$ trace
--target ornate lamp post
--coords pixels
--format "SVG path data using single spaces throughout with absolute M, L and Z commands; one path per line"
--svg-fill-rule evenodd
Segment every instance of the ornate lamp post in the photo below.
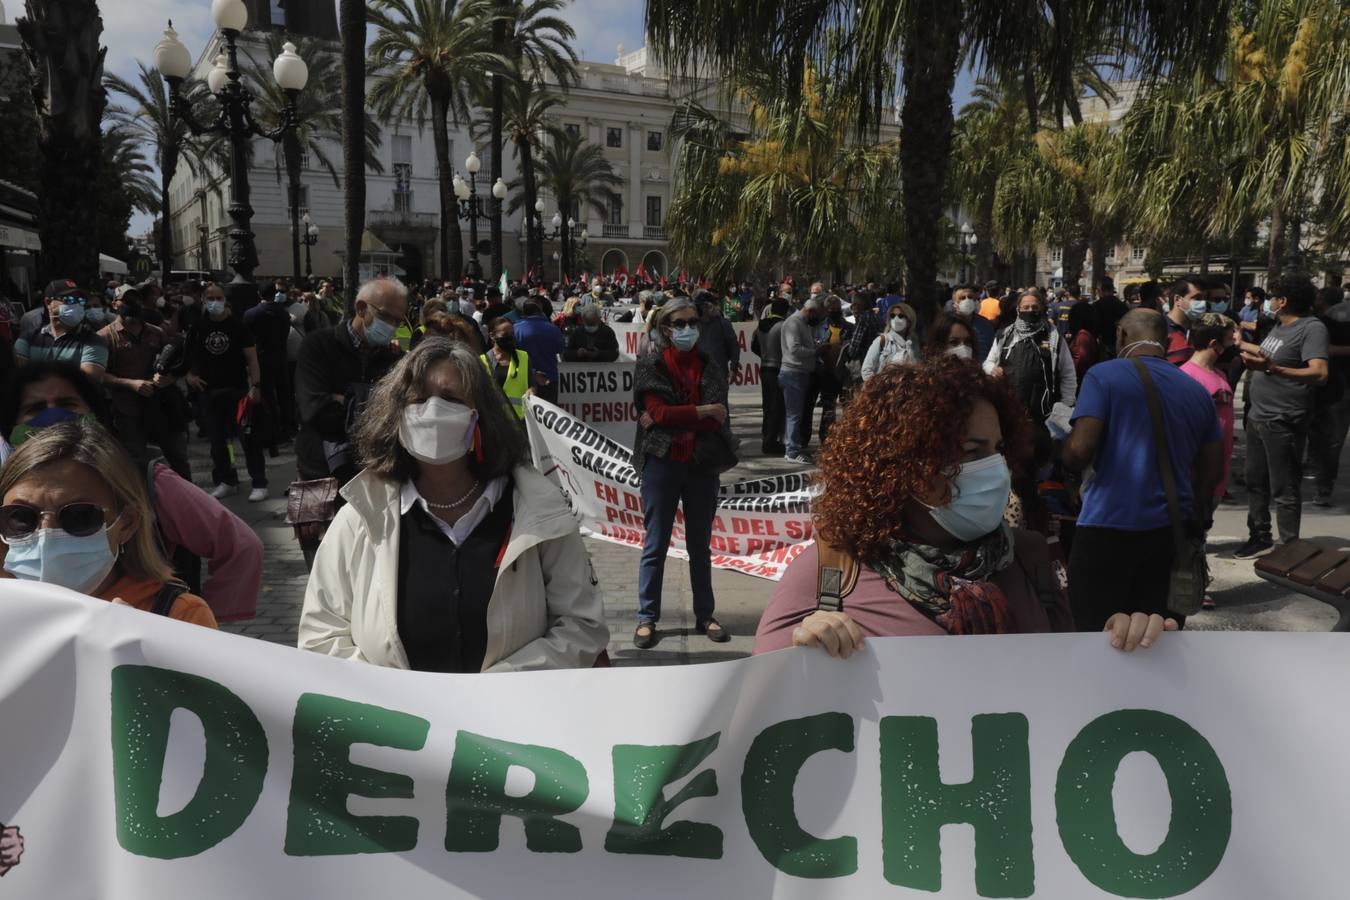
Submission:
M 204 272 L 209 271 L 208 258 L 209 227 L 202 221 L 197 227 L 199 242 L 198 247 L 199 269 Z
M 460 205 L 459 216 L 470 223 L 470 261 L 465 273 L 472 279 L 479 282 L 482 278 L 482 270 L 479 261 L 478 220 L 491 221 L 492 216 L 484 211 L 482 198 L 476 192 L 476 177 L 481 168 L 481 162 L 474 151 L 465 160 L 465 170 L 470 174 L 467 182 L 457 174 L 453 180 L 452 186 Z M 503 180 L 499 177 L 492 187 L 491 192 L 494 204 L 499 204 L 506 197 L 507 189 Z
M 962 280 L 968 282 L 972 281 L 971 270 L 974 267 L 972 253 L 978 242 L 978 237 L 969 224 L 963 224 L 960 230 L 960 237 L 965 271 Z
M 317 243 L 319 235 L 319 227 L 313 223 L 309 213 L 305 213 L 302 220 L 303 230 L 301 241 L 305 247 L 306 273 L 306 279 L 312 279 L 311 248 Z
M 577 252 L 584 251 L 589 239 L 589 231 L 583 226 L 578 242 L 573 235 L 577 224 L 574 218 L 569 217 L 564 224 L 559 209 L 550 220 L 552 231 L 545 231 L 542 224 L 538 225 L 538 237 L 541 248 L 544 240 L 561 240 L 561 254 L 555 253 L 554 259 L 560 260 L 560 274 L 572 275 L 575 269 Z M 538 200 L 534 206 L 541 222 L 544 209 L 543 200 Z
M 226 43 L 226 52 L 218 56 L 206 80 L 220 107 L 215 121 L 207 126 L 198 122 L 178 90 L 191 69 L 191 56 L 170 24 L 154 49 L 154 62 L 169 88 L 172 117 L 181 119 L 194 136 L 215 132 L 229 139 L 231 152 L 229 217 L 231 221 L 229 263 L 235 275 L 226 290 L 234 309 L 239 312 L 257 303 L 257 289 L 251 277 L 258 261 L 251 226 L 252 209 L 249 204 L 248 163 L 248 142 L 254 135 L 275 141 L 296 126 L 296 98 L 308 80 L 307 66 L 288 41 L 273 65 L 273 75 L 287 97 L 282 123 L 272 131 L 261 128 L 250 114 L 251 95 L 242 84 L 238 63 L 237 40 L 247 22 L 248 10 L 243 0 L 212 0 L 212 16 Z

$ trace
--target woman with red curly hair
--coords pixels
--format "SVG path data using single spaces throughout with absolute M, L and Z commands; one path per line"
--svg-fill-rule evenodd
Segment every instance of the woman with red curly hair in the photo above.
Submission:
M 1060 565 L 1051 562 L 1043 535 L 1011 528 L 1002 521 L 1012 484 L 1009 464 L 1019 465 L 1030 453 L 1031 433 L 1025 410 L 1004 384 L 966 362 L 945 355 L 915 367 L 889 367 L 867 382 L 838 422 L 820 456 L 820 488 L 814 511 L 817 543 L 792 562 L 761 619 L 755 645 L 756 654 L 791 646 L 817 646 L 834 656 L 850 656 L 868 636 L 996 634 L 1073 630 Z M 1164 629 L 1175 630 L 1176 623 L 1157 616 L 1121 613 L 1107 623 L 1112 645 L 1125 650 L 1150 645 Z

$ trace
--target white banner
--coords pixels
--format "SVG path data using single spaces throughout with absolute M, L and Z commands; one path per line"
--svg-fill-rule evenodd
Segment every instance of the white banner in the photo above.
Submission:
M 1281 900 L 1344 897 L 1342 862 L 1350 810 L 1341 762 L 1350 738 L 1344 707 L 1350 672 L 1342 634 L 1176 634 L 1133 656 L 1110 651 L 1100 635 L 874 639 L 848 662 L 803 649 L 708 665 L 485 675 L 439 675 L 378 668 L 203 629 L 52 588 L 7 582 L 0 594 L 0 897 L 28 900 L 132 900 L 552 898 L 563 900 L 731 898 L 1024 897 L 1084 900 L 1113 897 Z
M 733 393 L 752 392 L 757 396 L 760 389 L 760 357 L 751 350 L 756 323 L 752 322 L 731 323 L 736 332 L 740 355 L 738 372 L 732 377 L 730 389 Z M 623 323 L 610 322 L 618 340 L 620 355 L 620 360 L 635 360 L 645 345 L 641 336 L 645 326 L 638 322 Z
M 559 406 L 570 415 L 583 421 L 615 442 L 627 445 L 633 441 L 638 415 L 633 396 L 633 381 L 634 361 L 622 359 L 612 363 L 559 362 Z
M 572 415 L 535 397 L 526 398 L 526 423 L 536 467 L 561 487 L 584 534 L 640 549 L 644 533 L 640 472 L 634 471 L 631 449 Z M 811 540 L 809 476 L 804 472 L 720 485 L 719 511 L 713 522 L 712 565 L 772 580 L 780 580 L 787 566 Z M 677 515 L 670 555 L 687 560 L 682 515 Z

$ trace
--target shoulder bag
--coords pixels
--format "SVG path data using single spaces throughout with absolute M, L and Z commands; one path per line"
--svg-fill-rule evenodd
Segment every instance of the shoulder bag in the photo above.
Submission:
M 1176 547 L 1171 569 L 1167 605 L 1169 611 L 1182 616 L 1194 615 L 1200 611 L 1208 578 L 1204 538 L 1188 537 L 1182 520 L 1179 498 L 1165 426 L 1160 395 L 1144 362 L 1136 357 L 1133 361 L 1143 383 L 1146 400 L 1152 420 L 1152 428 Z M 1194 503 L 1199 504 L 1203 498 L 1194 498 Z

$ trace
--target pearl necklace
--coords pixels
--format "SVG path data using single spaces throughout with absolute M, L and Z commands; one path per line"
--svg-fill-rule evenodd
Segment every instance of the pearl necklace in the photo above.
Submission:
M 450 503 L 434 503 L 428 500 L 424 496 L 422 499 L 426 506 L 436 509 L 452 509 L 461 506 L 471 498 L 474 493 L 478 490 L 480 483 L 479 479 L 475 479 L 473 484 L 467 493 L 460 498 Z

